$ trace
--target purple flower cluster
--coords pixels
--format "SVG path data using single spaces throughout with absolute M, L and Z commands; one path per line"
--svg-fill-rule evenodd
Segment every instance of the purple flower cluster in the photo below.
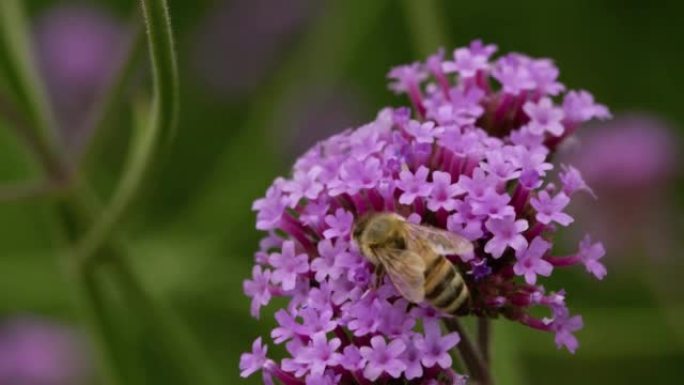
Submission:
M 560 266 L 581 265 L 600 280 L 607 273 L 600 261 L 604 254 L 603 246 L 588 237 L 581 241 L 577 252 L 569 256 L 552 256 L 553 233 L 574 221 L 565 211 L 573 194 L 589 190 L 576 168 L 562 167 L 558 182 L 552 182 L 550 157 L 558 145 L 588 119 L 609 117 L 609 112 L 585 91 L 568 91 L 557 81 L 558 71 L 549 59 L 536 59 L 514 53 L 492 60 L 496 47 L 476 41 L 455 51 L 453 61 L 444 59 L 443 51 L 431 56 L 426 62 L 397 67 L 390 72 L 391 89 L 408 94 L 414 108 L 384 108 L 373 122 L 331 137 L 315 145 L 295 162 L 292 179 L 277 178 L 264 196 L 254 203 L 258 229 L 267 232 L 256 255 L 252 278 L 244 283 L 245 292 L 252 300 L 251 312 L 255 318 L 272 297 L 284 297 L 290 302 L 274 314 L 278 326 L 270 333 L 275 344 L 284 344 L 289 356 L 278 363 L 266 357 L 267 348 L 261 338 L 255 341 L 251 353 L 244 354 L 240 363 L 243 377 L 262 369 L 266 384 L 275 377 L 285 384 L 367 384 L 396 377 L 418 384 L 462 384 L 466 379 L 452 370 L 450 352 L 463 336 L 442 331 L 440 320 L 445 316 L 426 304 L 411 304 L 401 297 L 388 279 L 374 289 L 372 266 L 361 255 L 349 236 L 355 219 L 367 212 L 392 211 L 404 216 L 410 221 L 453 231 L 473 241 L 474 254 L 450 258 L 460 269 L 472 296 L 465 316 L 505 317 L 536 329 L 555 333 L 556 344 L 574 352 L 578 344 L 573 333 L 582 327 L 582 318 L 567 311 L 564 291 L 549 292 L 538 282 Z M 548 317 L 538 318 L 532 308 L 548 307 Z

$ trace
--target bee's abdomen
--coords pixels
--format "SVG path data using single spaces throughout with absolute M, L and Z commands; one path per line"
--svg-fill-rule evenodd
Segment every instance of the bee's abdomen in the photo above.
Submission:
M 439 257 L 432 261 L 427 267 L 425 271 L 425 298 L 429 302 L 436 308 L 450 314 L 456 313 L 467 301 L 469 296 L 469 292 L 461 276 L 458 272 L 455 266 L 444 257 Z

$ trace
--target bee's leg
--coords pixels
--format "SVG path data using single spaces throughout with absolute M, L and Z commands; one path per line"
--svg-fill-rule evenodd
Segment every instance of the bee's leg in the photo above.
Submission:
M 383 266 L 379 264 L 375 266 L 373 274 L 373 278 L 372 287 L 373 289 L 377 289 L 382 283 L 385 273 Z

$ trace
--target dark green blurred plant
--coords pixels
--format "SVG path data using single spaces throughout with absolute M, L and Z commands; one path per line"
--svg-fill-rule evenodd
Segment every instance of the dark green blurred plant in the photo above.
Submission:
M 128 157 L 117 187 L 107 203 L 101 205 L 77 163 L 75 165 L 58 144 L 53 116 L 45 97 L 45 90 L 37 75 L 23 9 L 20 0 L 7 0 L 0 5 L 0 19 L 3 30 L 0 48 L 3 78 L 8 80 L 8 99 L 3 101 L 4 114 L 42 167 L 43 179 L 37 187 L 23 192 L 34 194 L 45 193 L 50 194 L 56 221 L 60 223 L 59 240 L 67 248 L 61 255 L 65 271 L 73 285 L 73 290 L 100 354 L 102 369 L 109 384 L 134 383 L 139 380 L 136 365 L 127 365 L 127 352 L 120 339 L 121 333 L 112 316 L 100 274 L 110 274 L 126 303 L 140 319 L 144 332 L 153 334 L 153 341 L 162 345 L 173 369 L 183 376 L 184 382 L 214 384 L 219 381 L 210 362 L 194 344 L 174 315 L 148 293 L 128 265 L 126 240 L 114 230 L 124 216 L 164 144 L 168 146 L 175 128 L 178 106 L 178 88 L 176 54 L 166 0 L 141 0 L 141 7 L 144 18 L 152 70 L 152 100 L 141 97 L 133 103 L 133 126 Z M 107 104 L 119 102 L 121 85 L 128 79 L 129 65 L 125 63 L 102 110 L 104 115 L 110 108 Z M 137 41 L 132 44 L 129 62 L 136 58 Z
M 173 300 L 173 310 L 180 310 L 215 356 L 224 384 L 238 381 L 237 357 L 261 331 L 247 318 L 248 301 L 239 293 L 241 280 L 248 275 L 251 260 L 244 250 L 252 250 L 257 241 L 248 205 L 284 167 L 278 161 L 276 107 L 302 84 L 314 82 L 323 87 L 332 80 L 358 85 L 371 107 L 394 102 L 379 81 L 390 63 L 406 62 L 434 49 L 445 37 L 462 43 L 476 37 L 498 42 L 505 48 L 547 54 L 558 59 L 570 84 L 577 79 L 616 109 L 648 108 L 681 122 L 683 117 L 679 102 L 682 80 L 679 68 L 684 56 L 679 39 L 681 4 L 676 2 L 647 3 L 606 1 L 550 2 L 543 1 L 478 3 L 440 1 L 432 11 L 407 0 L 390 8 L 373 1 L 323 2 L 326 9 L 306 32 L 302 43 L 285 53 L 285 68 L 268 77 L 255 98 L 229 102 L 212 97 L 184 75 L 181 123 L 172 158 L 152 156 L 156 170 L 145 181 L 141 202 L 130 207 L 128 197 L 112 209 L 111 200 L 121 188 L 112 175 L 136 175 L 119 170 L 120 151 L 130 130 L 129 160 L 145 165 L 144 156 L 131 154 L 154 136 L 149 128 L 150 93 L 134 81 L 143 44 L 132 44 L 128 58 L 93 115 L 97 133 L 88 155 L 78 156 L 78 168 L 67 162 L 68 179 L 60 172 L 60 159 L 70 159 L 56 144 L 55 130 L 45 130 L 53 119 L 33 62 L 20 0 L 0 0 L 0 140 L 4 156 L 0 169 L 3 179 L 21 181 L 0 187 L 3 251 L 0 284 L 0 310 L 5 313 L 30 310 L 70 318 L 62 283 L 49 257 L 57 251 L 69 260 L 77 249 L 74 241 L 47 244 L 65 213 L 55 210 L 86 176 L 91 188 L 77 187 L 81 194 L 111 197 L 91 210 L 99 220 L 103 210 L 114 210 L 116 227 L 100 224 L 113 248 L 96 246 L 103 257 L 89 273 L 93 280 L 75 281 L 73 268 L 64 267 L 70 282 L 93 293 L 81 301 L 104 315 L 93 320 L 104 333 L 127 383 L 188 383 L 181 372 L 190 362 L 177 365 L 173 354 L 187 355 L 187 347 L 178 352 L 169 347 L 194 341 L 186 330 L 178 331 L 178 317 L 168 318 L 169 309 L 156 299 Z M 504 384 L 649 382 L 672 383 L 681 376 L 682 335 L 663 319 L 662 313 L 672 314 L 673 323 L 683 315 L 679 286 L 666 287 L 673 301 L 658 305 L 644 276 L 649 265 L 612 270 L 621 261 L 608 250 L 614 264 L 601 293 L 596 293 L 586 281 L 570 274 L 567 279 L 593 328 L 582 333 L 583 351 L 569 363 L 563 354 L 548 351 L 547 342 L 519 328 L 495 326 L 494 372 L 505 378 Z M 182 53 L 194 44 L 188 37 L 201 15 L 213 11 L 216 1 L 170 1 L 183 71 Z M 147 314 L 148 302 L 120 283 L 133 276 L 132 271 L 144 278 L 145 291 L 164 315 Z M 100 0 L 121 15 L 129 11 L 132 0 Z M 442 17 L 443 36 L 435 36 L 430 14 Z M 26 1 L 31 15 L 53 1 Z M 182 342 L 162 338 L 170 327 Z M 155 154 L 164 155 L 165 146 L 154 140 Z M 131 84 L 136 86 L 132 102 L 126 99 Z M 673 262 L 672 276 L 681 270 L 681 262 Z M 159 328 L 155 316 L 173 325 Z M 81 240 L 89 232 L 75 225 Z M 123 269 L 111 261 L 123 255 Z M 134 191 L 136 183 L 122 185 Z M 428 28 L 416 21 L 423 17 Z M 573 376 L 557 376 L 561 370 Z

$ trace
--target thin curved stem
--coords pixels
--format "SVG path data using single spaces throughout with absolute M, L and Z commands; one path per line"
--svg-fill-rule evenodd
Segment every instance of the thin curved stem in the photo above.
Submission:
M 153 78 L 154 102 L 150 124 L 157 125 L 164 142 L 168 143 L 171 139 L 175 130 L 179 103 L 179 95 L 178 72 L 174 42 L 167 0 L 141 0 L 142 8 L 145 21 Z
M 44 88 L 39 78 L 29 39 L 30 35 L 26 23 L 23 6 L 19 0 L 2 0 L 0 4 L 0 65 L 4 64 L 3 68 L 7 82 L 20 109 L 28 118 L 32 127 L 36 129 L 34 133 L 43 146 L 49 146 L 49 152 L 56 153 L 61 151 L 55 139 L 56 134 L 53 116 L 51 112 Z
M 77 246 L 77 259 L 84 261 L 94 259 L 98 256 L 98 252 L 108 240 L 116 226 L 123 217 L 127 209 L 141 187 L 144 178 L 148 171 L 157 143 L 159 126 L 146 124 L 144 119 L 141 105 L 136 105 L 135 119 L 129 154 L 123 174 L 111 199 L 98 218 L 90 227 Z
M 172 137 L 175 129 L 178 106 L 178 81 L 176 57 L 168 8 L 166 0 L 142 0 L 141 3 L 146 25 L 146 31 L 152 69 L 154 98 L 149 118 L 142 117 L 144 108 L 138 108 L 128 161 L 116 190 L 109 203 L 98 220 L 94 224 L 83 239 L 79 247 L 79 257 L 85 260 L 95 257 L 99 248 L 103 246 L 116 226 L 124 216 L 127 209 L 136 196 L 162 142 L 168 142 Z
M 494 383 L 488 368 L 480 353 L 472 342 L 469 336 L 456 317 L 445 319 L 445 324 L 450 331 L 455 331 L 459 333 L 461 340 L 457 346 L 462 359 L 474 381 L 475 381 L 480 385 L 493 385 Z

